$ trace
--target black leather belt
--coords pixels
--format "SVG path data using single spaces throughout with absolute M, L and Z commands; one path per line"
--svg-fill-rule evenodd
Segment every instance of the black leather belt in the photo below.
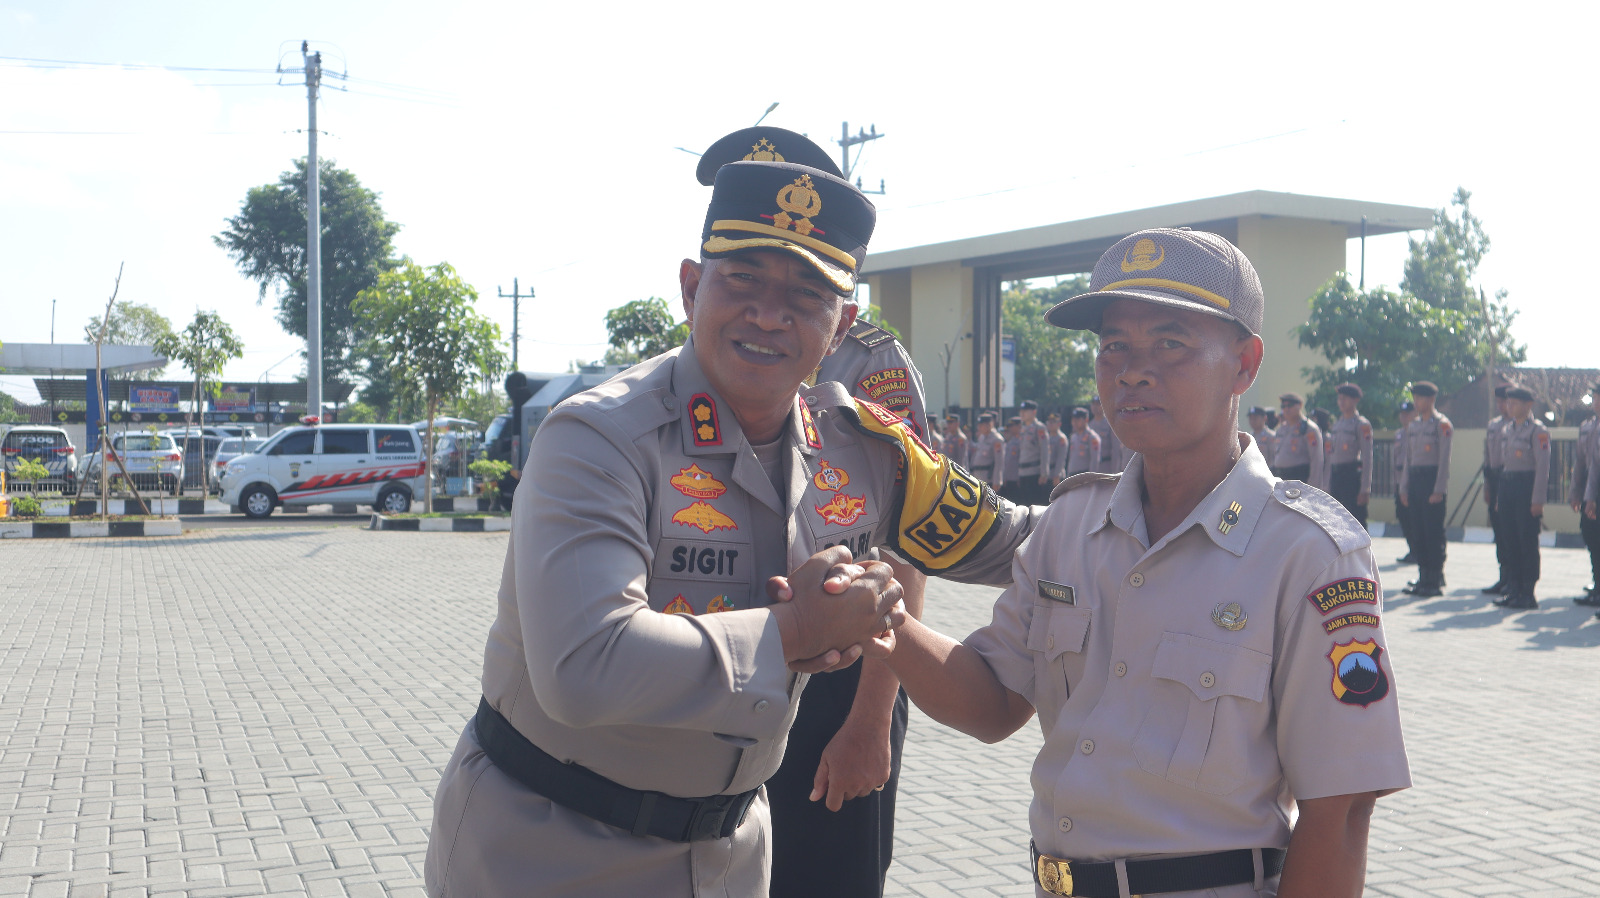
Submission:
M 1129 895 L 1143 895 L 1211 889 L 1255 881 L 1253 849 L 1237 849 L 1229 851 L 1186 857 L 1125 861 Z M 1120 898 L 1115 862 L 1074 862 L 1043 855 L 1030 843 L 1034 881 L 1049 894 L 1079 898 Z M 1283 849 L 1261 849 L 1263 880 L 1281 874 L 1286 853 Z
M 637 836 L 647 835 L 680 843 L 729 838 L 742 823 L 760 788 L 735 795 L 716 795 L 699 798 L 682 798 L 626 787 L 577 764 L 562 763 L 533 744 L 485 700 L 481 699 L 474 721 L 478 742 L 495 766 L 531 790 L 567 808 Z

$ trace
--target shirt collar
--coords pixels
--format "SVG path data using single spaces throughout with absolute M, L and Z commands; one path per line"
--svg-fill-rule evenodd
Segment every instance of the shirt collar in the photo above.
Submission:
M 1180 525 L 1164 536 L 1161 542 L 1166 544 L 1197 525 L 1220 547 L 1240 557 L 1244 555 L 1254 529 L 1270 498 L 1277 479 L 1272 474 L 1253 437 L 1242 432 L 1237 435 L 1243 452 L 1229 473 Z M 1091 535 L 1109 525 L 1115 526 L 1149 547 L 1142 502 L 1143 480 L 1143 456 L 1135 453 L 1112 493 L 1103 519 L 1090 530 Z

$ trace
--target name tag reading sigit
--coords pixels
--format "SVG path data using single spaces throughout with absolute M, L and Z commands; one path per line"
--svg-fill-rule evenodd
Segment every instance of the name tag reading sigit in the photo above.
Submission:
M 1075 605 L 1075 592 L 1073 587 L 1045 580 L 1038 580 L 1038 593 L 1040 597 L 1049 599 L 1071 605 Z

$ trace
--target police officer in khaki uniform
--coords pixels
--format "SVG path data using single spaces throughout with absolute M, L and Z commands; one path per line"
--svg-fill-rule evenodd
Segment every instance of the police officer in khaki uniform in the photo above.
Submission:
M 1416 381 L 1410 389 L 1417 412 L 1405 431 L 1404 454 L 1400 483 L 1400 499 L 1411 515 L 1407 523 L 1408 537 L 1415 528 L 1412 549 L 1419 571 L 1418 580 L 1406 588 L 1406 593 L 1426 597 L 1441 595 L 1445 582 L 1443 571 L 1446 558 L 1445 521 L 1450 456 L 1453 428 L 1449 420 L 1434 408 L 1439 388 L 1430 381 Z
M 1507 419 L 1501 431 L 1501 458 L 1503 465 L 1495 509 L 1504 529 L 1507 546 L 1506 595 L 1493 603 L 1508 610 L 1529 610 L 1537 608 L 1535 586 L 1540 577 L 1540 549 L 1538 541 L 1548 484 L 1551 450 L 1548 428 L 1532 416 L 1535 397 L 1527 388 L 1511 387 L 1505 392 Z
M 1044 504 L 1049 491 L 1048 450 L 1047 432 L 1044 424 L 1037 419 L 1038 405 L 1034 400 L 1024 400 L 1019 407 L 1019 416 L 1021 423 L 1018 466 L 1018 502 L 1025 504 Z
M 1302 417 L 1303 398 L 1299 393 L 1290 392 L 1280 395 L 1280 408 L 1283 413 L 1283 419 L 1276 432 L 1276 444 L 1274 454 L 1274 469 L 1278 476 L 1287 480 L 1298 480 L 1313 486 L 1321 482 L 1324 453 L 1322 446 L 1322 432 L 1315 423 Z
M 1001 495 L 1018 504 L 1033 504 L 1026 501 L 1026 492 L 1020 473 L 1022 446 L 1022 419 L 1018 416 L 1013 416 L 1007 420 L 1005 430 L 1005 449 L 1001 466 L 1002 480 Z
M 992 412 L 983 412 L 978 416 L 975 435 L 969 451 L 970 470 L 979 479 L 999 489 L 1003 489 L 1004 461 L 1006 450 L 1006 441 L 995 429 L 997 415 Z
M 681 263 L 680 278 L 691 341 L 562 404 L 537 431 L 521 481 L 499 602 L 485 655 L 482 704 L 462 735 L 437 791 L 425 875 L 430 895 L 767 895 L 770 824 L 763 784 L 776 771 L 807 678 L 790 669 L 817 671 L 849 659 L 854 644 L 903 618 L 887 566 L 865 560 L 870 549 L 886 546 L 922 570 L 1004 584 L 1011 556 L 1031 525 L 1029 509 L 1011 506 L 922 444 L 894 411 L 853 398 L 836 382 L 798 392 L 804 380 L 847 336 L 855 308 L 848 303 L 875 219 L 871 203 L 847 183 L 815 168 L 754 160 L 720 167 L 702 233 L 701 260 Z M 787 573 L 792 602 L 770 605 L 768 585 Z
M 1120 472 L 1126 464 L 1126 452 L 1110 426 L 1099 397 L 1094 395 L 1089 404 L 1090 420 L 1088 425 L 1100 438 L 1101 444 L 1100 457 L 1091 469 L 1098 472 L 1113 473 Z
M 1269 410 L 1260 406 L 1252 406 L 1247 413 L 1249 427 L 1258 449 L 1262 454 L 1269 467 L 1273 466 L 1276 433 L 1267 423 Z
M 1065 470 L 1065 475 L 1070 476 L 1094 470 L 1095 460 L 1100 457 L 1102 450 L 1099 435 L 1088 427 L 1089 411 L 1085 408 L 1079 407 L 1072 410 L 1071 415 L 1072 427 Z
M 1332 425 L 1326 436 L 1328 492 L 1365 527 L 1367 518 L 1367 508 L 1371 490 L 1373 459 L 1373 432 L 1371 422 L 1357 411 L 1363 395 L 1362 387 L 1348 382 L 1335 387 L 1340 416 Z
M 1494 391 L 1497 414 L 1487 422 L 1484 449 L 1483 473 L 1484 477 L 1483 494 L 1495 544 L 1499 576 L 1494 584 L 1479 591 L 1488 594 L 1508 595 L 1508 544 L 1499 514 L 1496 509 L 1496 497 L 1503 467 L 1503 431 L 1509 419 L 1506 410 L 1506 394 L 1509 386 L 1503 384 L 1496 387 Z
M 1569 495 L 1569 504 L 1579 516 L 1580 532 L 1590 557 L 1592 581 L 1583 595 L 1574 600 L 1575 605 L 1600 606 L 1600 516 L 1597 512 L 1597 503 L 1600 499 L 1600 416 L 1592 415 L 1580 424 Z M 1592 387 L 1591 396 L 1600 399 L 1600 382 Z
M 1393 467 L 1393 476 L 1396 522 L 1407 545 L 1407 553 L 1396 561 L 1405 564 L 1415 563 L 1415 542 L 1416 527 L 1410 521 L 1410 510 L 1400 499 L 1400 490 L 1399 486 L 1404 466 L 1404 442 L 1405 430 L 1415 415 L 1415 404 L 1409 400 L 1401 403 L 1397 409 L 1398 427 L 1395 432 L 1391 452 L 1391 459 Z
M 1067 456 L 1070 440 L 1061 430 L 1061 415 L 1053 411 L 1047 418 L 1045 424 L 1047 435 L 1047 460 L 1046 468 L 1051 484 L 1059 483 L 1066 476 Z
M 946 414 L 944 428 L 944 453 L 956 463 L 965 467 L 969 467 L 969 455 L 971 440 L 963 429 L 960 416 L 956 414 Z
M 1250 387 L 1262 361 L 1262 291 L 1249 261 L 1220 236 L 1159 228 L 1131 235 L 1113 246 L 1094 267 L 1091 292 L 1066 300 L 1047 314 L 1051 323 L 1098 332 L 1097 384 L 1125 444 L 1137 453 L 1122 475 L 1087 474 L 1064 481 L 1015 564 L 1014 583 L 996 602 L 992 622 L 959 644 L 912 620 L 879 645 L 916 703 L 933 718 L 989 742 L 1005 738 L 1038 712 L 1045 741 L 1032 769 L 1033 866 L 1037 896 L 1256 898 L 1273 894 L 1354 897 L 1362 893 L 1368 820 L 1377 797 L 1411 785 L 1385 636 L 1378 571 L 1366 532 L 1326 493 L 1273 477 L 1249 435 L 1237 432 L 1238 397 Z

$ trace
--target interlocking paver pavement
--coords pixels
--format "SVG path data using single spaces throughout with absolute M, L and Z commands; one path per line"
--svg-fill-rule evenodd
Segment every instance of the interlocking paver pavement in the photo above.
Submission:
M 164 539 L 0 543 L 0 896 L 421 896 L 420 870 L 438 773 L 476 700 L 479 665 L 506 543 L 505 534 L 410 534 L 343 529 L 221 531 Z M 1505 615 L 1470 591 L 1494 578 L 1489 546 L 1451 545 L 1451 594 L 1430 600 L 1391 599 L 1387 624 L 1417 786 L 1380 802 L 1374 823 L 1368 895 L 1600 895 L 1600 778 L 1592 772 L 1600 729 L 1600 621 L 1566 601 L 1586 579 L 1586 563 L 1576 550 L 1545 550 L 1544 608 Z M 900 803 L 897 856 L 888 893 L 898 896 L 1031 895 L 1025 864 L 1029 766 L 1040 741 L 1035 724 L 995 747 L 956 734 L 914 713 Z M 929 622 L 956 636 L 985 623 L 994 590 L 934 582 L 929 594 Z M 1378 540 L 1380 559 L 1402 552 L 1397 540 Z M 1388 565 L 1393 587 L 1411 571 Z

